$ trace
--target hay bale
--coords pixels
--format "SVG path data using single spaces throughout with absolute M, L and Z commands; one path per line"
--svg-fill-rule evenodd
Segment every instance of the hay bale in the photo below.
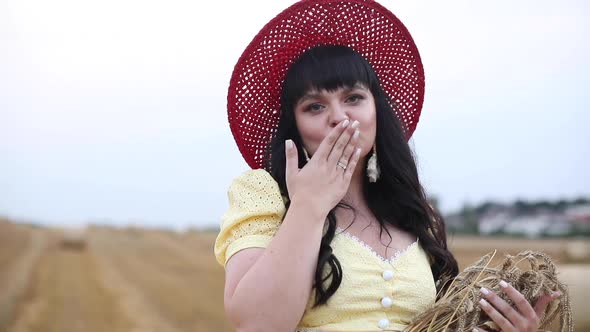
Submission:
M 569 241 L 565 246 L 565 259 L 569 262 L 574 262 L 579 263 L 586 262 L 590 262 L 590 243 L 584 240 L 575 240 L 573 241 Z
M 69 228 L 67 229 L 63 229 L 61 234 L 60 247 L 64 249 L 69 250 L 81 251 L 86 249 L 87 243 L 87 235 L 86 228 Z

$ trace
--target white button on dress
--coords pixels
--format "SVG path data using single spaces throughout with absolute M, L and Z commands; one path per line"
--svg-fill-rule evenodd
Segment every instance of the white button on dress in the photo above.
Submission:
M 389 320 L 384 318 L 384 319 L 379 320 L 378 324 L 379 328 L 384 329 L 388 327 L 389 327 L 390 322 L 389 321 Z
M 391 307 L 393 302 L 391 298 L 389 297 L 383 297 L 381 301 L 381 303 L 384 308 L 388 308 Z
M 383 271 L 382 275 L 383 279 L 387 281 L 392 279 L 393 277 L 393 271 L 389 270 L 384 270 L 386 271 Z

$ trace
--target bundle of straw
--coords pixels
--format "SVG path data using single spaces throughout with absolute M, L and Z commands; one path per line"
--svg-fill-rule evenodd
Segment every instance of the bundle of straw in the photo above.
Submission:
M 475 326 L 490 331 L 501 330 L 487 315 L 481 308 L 478 303 L 481 297 L 480 287 L 485 287 L 494 292 L 515 308 L 513 301 L 504 293 L 500 289 L 499 283 L 502 279 L 509 283 L 517 290 L 533 305 L 544 294 L 559 290 L 563 294 L 557 299 L 550 302 L 541 318 L 540 329 L 547 328 L 559 315 L 559 332 L 571 332 L 574 330 L 569 295 L 566 285 L 558 280 L 556 267 L 548 256 L 542 252 L 524 251 L 514 256 L 506 255 L 504 261 L 494 267 L 489 266 L 497 251 L 495 251 L 484 256 L 474 264 L 468 267 L 456 277 L 452 281 L 444 293 L 438 295 L 438 299 L 432 307 L 420 315 L 406 328 L 404 332 L 433 332 L 472 331 Z

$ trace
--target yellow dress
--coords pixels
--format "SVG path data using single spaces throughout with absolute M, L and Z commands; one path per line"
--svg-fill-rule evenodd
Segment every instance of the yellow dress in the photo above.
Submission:
M 420 245 L 418 240 L 389 260 L 380 256 L 360 240 L 339 228 L 331 244 L 335 255 L 341 263 L 343 274 L 342 283 L 334 295 L 328 300 L 327 304 L 314 309 L 311 308 L 315 294 L 312 292 L 303 316 L 296 331 L 401 331 L 408 325 L 412 318 L 433 305 L 436 297 L 436 288 L 427 255 Z M 266 248 L 279 227 L 285 212 L 285 199 L 281 194 L 277 183 L 267 171 L 260 169 L 247 171 L 234 180 L 228 191 L 229 208 L 222 218 L 221 229 L 216 240 L 214 250 L 218 263 L 224 266 L 231 256 L 242 249 L 254 247 Z

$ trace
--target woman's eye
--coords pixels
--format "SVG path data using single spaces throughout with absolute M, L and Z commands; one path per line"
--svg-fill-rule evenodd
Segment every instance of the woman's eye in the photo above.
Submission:
M 314 112 L 321 110 L 324 107 L 320 104 L 316 103 L 312 103 L 306 107 L 306 110 Z
M 363 96 L 356 94 L 349 96 L 346 100 L 346 102 L 353 103 L 357 102 L 363 99 Z

